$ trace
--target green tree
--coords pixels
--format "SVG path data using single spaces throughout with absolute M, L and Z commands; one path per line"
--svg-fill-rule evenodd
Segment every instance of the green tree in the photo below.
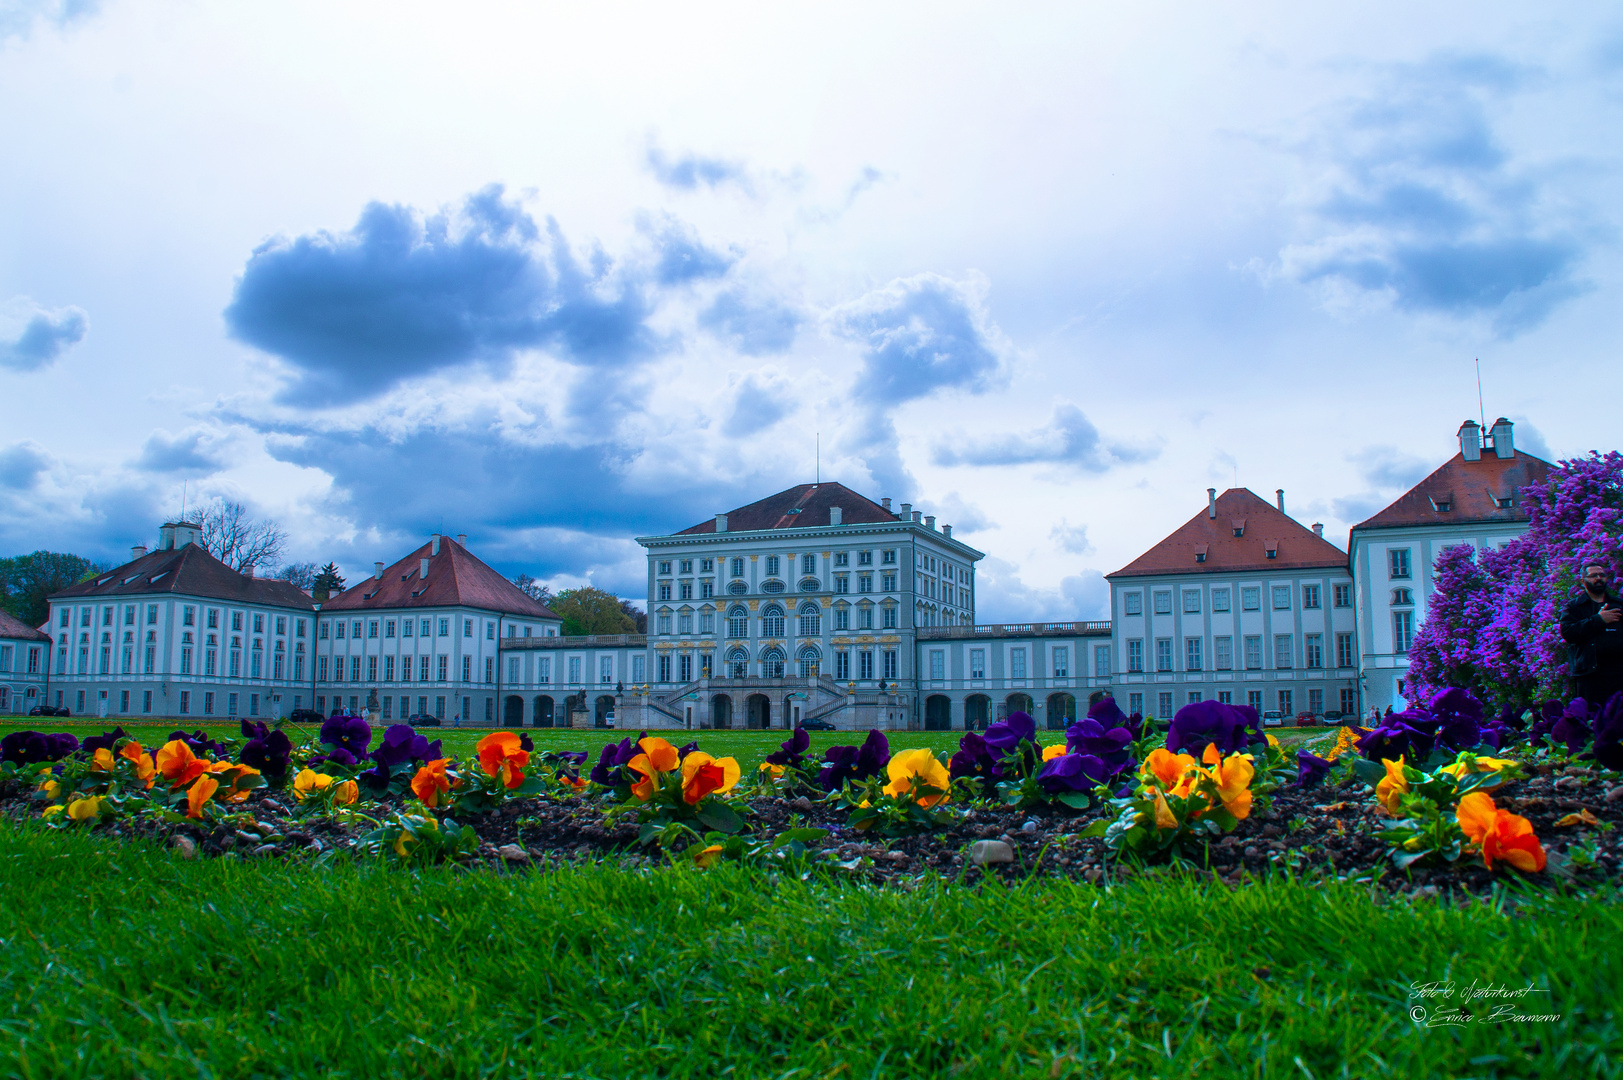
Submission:
M 345 586 L 345 579 L 338 573 L 338 569 L 333 562 L 329 562 L 318 571 L 312 583 L 312 598 L 318 602 L 323 601 L 336 594 L 342 592 Z
M 621 599 L 606 591 L 587 586 L 575 589 L 565 589 L 556 594 L 549 607 L 563 619 L 562 633 L 566 635 L 609 634 L 628 634 L 636 632 L 636 622 L 621 609 Z
M 39 626 L 49 615 L 47 599 L 50 595 L 87 578 L 105 571 L 105 566 L 77 555 L 39 550 L 29 554 L 0 560 L 0 605 L 9 613 L 30 626 Z

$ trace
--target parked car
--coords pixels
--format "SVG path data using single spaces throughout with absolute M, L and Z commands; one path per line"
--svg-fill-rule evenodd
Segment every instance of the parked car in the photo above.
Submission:
M 295 724 L 306 724 L 321 725 L 325 719 L 320 712 L 310 709 L 295 709 L 289 714 L 288 721 Z
M 801 722 L 800 727 L 808 731 L 831 731 L 836 730 L 834 725 L 827 721 L 819 719 L 812 719 Z
M 59 708 L 47 705 L 36 705 L 27 714 L 32 717 L 71 717 L 71 711 L 65 707 Z
M 1328 725 L 1340 725 L 1343 721 L 1344 714 L 1338 710 L 1330 710 L 1323 713 L 1323 721 Z
M 1283 726 L 1283 717 L 1281 712 L 1276 711 L 1268 711 L 1263 713 L 1261 722 L 1263 727 L 1278 726 Z
M 441 721 L 437 716 L 426 714 L 414 714 L 406 720 L 406 723 L 414 727 L 437 727 L 441 726 Z
M 1296 720 L 1297 727 L 1308 727 L 1317 725 L 1319 721 L 1317 717 L 1314 713 L 1307 711 L 1297 713 Z

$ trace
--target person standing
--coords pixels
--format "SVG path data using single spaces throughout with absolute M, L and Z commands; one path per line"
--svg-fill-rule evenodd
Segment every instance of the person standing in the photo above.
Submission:
M 1623 601 L 1609 589 L 1609 570 L 1604 564 L 1592 562 L 1583 566 L 1582 590 L 1567 603 L 1560 624 L 1561 635 L 1568 645 L 1569 671 L 1577 694 L 1593 708 L 1600 708 L 1616 693 L 1623 690 Z

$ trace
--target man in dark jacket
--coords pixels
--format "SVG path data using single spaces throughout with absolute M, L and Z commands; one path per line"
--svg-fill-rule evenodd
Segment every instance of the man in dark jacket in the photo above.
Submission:
M 1603 706 L 1615 692 L 1623 691 L 1623 601 L 1608 589 L 1608 568 L 1600 563 L 1590 563 L 1583 568 L 1583 590 L 1567 604 L 1560 625 L 1561 636 L 1568 644 L 1569 669 L 1578 695 L 1592 706 Z

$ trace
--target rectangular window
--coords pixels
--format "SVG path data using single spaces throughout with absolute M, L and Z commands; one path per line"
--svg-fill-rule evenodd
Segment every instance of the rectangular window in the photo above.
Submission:
M 1241 591 L 1242 597 L 1242 610 L 1249 611 L 1255 611 L 1260 610 L 1260 586 L 1242 587 Z
M 537 670 L 536 682 L 543 684 L 550 683 L 551 656 L 542 656 L 537 658 L 536 664 Z
M 1274 610 L 1291 610 L 1291 590 L 1289 586 L 1273 586 L 1272 591 L 1272 606 Z
M 941 681 L 945 679 L 945 652 L 941 650 L 931 650 L 929 654 L 930 676 L 931 681 Z
M 871 574 L 858 574 L 858 592 L 864 594 L 873 592 L 873 578 Z
M 317 676 L 318 680 L 323 682 L 328 681 L 329 661 L 329 657 L 325 656 L 319 656 L 317 660 Z
M 368 638 L 373 639 L 379 638 L 379 620 L 371 620 L 368 625 Z
M 1292 648 L 1293 637 L 1289 634 L 1275 634 L 1274 639 L 1275 667 L 1282 670 L 1293 667 Z
M 442 721 L 444 720 L 446 708 L 446 698 L 438 695 L 435 699 L 435 716 Z
M 1027 678 L 1027 656 L 1025 647 L 1011 648 L 1009 656 L 1010 662 L 1010 678 L 1020 680 Z
M 1069 678 L 1069 646 L 1057 646 L 1052 648 L 1051 660 L 1052 664 L 1052 676 L 1056 678 Z
M 887 592 L 897 592 L 897 579 L 898 575 L 894 572 L 886 572 L 882 574 L 882 591 Z
M 183 617 L 182 618 L 182 625 L 189 627 L 195 625 L 195 608 L 188 605 L 182 608 Z
M 378 669 L 378 657 L 374 655 L 367 658 L 367 681 L 372 682 L 376 682 Z
M 468 682 L 472 681 L 471 668 L 472 656 L 463 656 L 461 667 L 461 681 Z
M 679 564 L 679 572 L 683 574 L 688 574 L 692 573 L 693 561 L 690 559 L 682 559 Z
M 438 620 L 438 636 L 442 637 L 446 637 L 450 635 L 450 618 L 443 617 Z
M 849 593 L 849 584 L 850 580 L 848 575 L 840 574 L 835 576 L 834 581 L 834 587 L 833 591 L 838 594 L 845 594 Z
M 670 582 L 659 582 L 657 589 L 657 598 L 661 601 L 668 601 L 672 599 L 672 590 Z
M 1282 689 L 1277 692 L 1278 709 L 1282 717 L 1289 718 L 1294 717 L 1294 695 L 1292 689 Z
M 745 574 L 744 565 L 744 559 L 735 557 L 731 561 L 731 576 L 736 577 L 741 577 Z
M 1111 651 L 1109 645 L 1096 645 L 1094 649 L 1094 677 L 1108 676 L 1111 672 Z
M 1163 691 L 1158 694 L 1158 718 L 1164 721 L 1170 719 L 1174 713 L 1173 698 L 1173 693 L 1169 691 Z
M 449 681 L 449 670 L 448 665 L 449 657 L 446 655 L 439 655 L 437 659 L 437 679 L 442 682 Z
M 699 624 L 699 632 L 702 634 L 713 634 L 715 631 L 715 612 L 708 610 L 700 611 Z
M 238 715 L 238 701 L 239 695 L 236 693 L 229 693 L 227 697 L 227 715 L 234 717 Z
M 360 670 L 361 660 L 360 656 L 350 657 L 350 681 L 355 682 L 360 682 Z M 256 653 L 256 659 L 258 654 Z
M 1140 673 L 1144 671 L 1144 643 L 1142 639 L 1130 639 L 1127 643 L 1127 670 L 1131 673 Z
M 858 653 L 859 667 L 858 679 L 871 681 L 874 677 L 874 656 L 872 650 L 863 650 Z
M 1212 593 L 1212 611 L 1216 613 L 1230 612 L 1231 594 L 1229 588 L 1213 588 Z
M 608 684 L 614 682 L 613 673 L 614 667 L 612 655 L 602 655 L 600 659 L 599 681 L 603 684 Z M 692 676 L 685 677 L 684 682 Z M 691 654 L 683 654 L 688 657 Z
M 662 683 L 668 683 L 672 681 L 672 665 L 670 653 L 661 653 L 657 658 L 658 681 Z
M 686 683 L 692 680 L 692 653 L 682 653 L 679 657 L 678 667 L 679 681 Z M 600 681 L 605 683 L 610 682 L 611 678 L 604 678 Z
M 712 598 L 714 595 L 714 583 L 707 579 L 701 582 L 700 597 L 704 599 Z
M 1393 549 L 1388 551 L 1389 559 L 1389 577 L 1394 578 L 1410 578 L 1410 549 Z
M 1214 638 L 1214 663 L 1215 669 L 1221 671 L 1233 669 L 1233 660 L 1232 637 L 1227 635 Z
M 1247 703 L 1249 707 L 1256 710 L 1260 713 L 1263 708 L 1263 692 L 1260 690 L 1247 690 Z
M 710 573 L 714 572 L 715 560 L 711 558 L 704 558 L 700 560 L 700 573 Z
M 1135 714 L 1142 715 L 1144 708 L 1144 694 L 1140 692 L 1129 694 L 1129 710 L 1130 714 Z
M 775 555 L 768 555 L 765 560 L 765 572 L 767 576 L 772 577 L 778 576 L 780 571 L 780 558 Z
M 131 626 L 135 625 L 135 615 L 136 609 L 134 605 L 126 605 L 124 608 L 123 625 L 127 626 Z M 217 609 L 211 609 L 209 614 L 210 618 L 209 625 L 212 628 L 217 628 Z
M 1249 670 L 1260 670 L 1262 666 L 1262 639 L 1260 635 L 1246 635 L 1243 642 L 1245 667 Z
M 850 651 L 837 651 L 835 655 L 835 679 L 840 680 L 847 680 L 851 679 Z
M 663 560 L 658 562 L 658 567 L 657 572 L 662 575 L 667 575 L 672 573 L 672 562 L 668 560 Z
M 346 640 L 347 623 L 343 621 L 338 621 L 335 625 L 335 638 L 338 640 Z
M 858 554 L 858 565 L 865 566 L 873 565 L 873 555 L 872 551 L 860 551 Z
M 389 656 L 384 659 L 385 672 L 384 677 L 384 682 L 393 682 L 395 678 L 396 657 Z
M 1333 585 L 1333 605 L 1338 608 L 1346 608 L 1351 606 L 1351 600 L 1352 586 L 1347 583 Z
M 635 683 L 642 683 L 646 678 L 646 657 L 640 653 L 632 656 L 632 681 Z
M 1304 640 L 1304 664 L 1307 669 L 1318 669 L 1324 666 L 1324 657 L 1323 638 L 1322 634 L 1306 634 Z
M 834 555 L 834 565 L 838 567 L 843 567 L 849 565 L 849 552 L 836 552 Z
M 683 600 L 691 600 L 693 597 L 693 583 L 690 581 L 682 581 L 679 587 L 679 598 Z
M 1199 637 L 1185 637 L 1185 648 L 1186 671 L 1197 672 L 1202 671 L 1202 651 L 1203 639 Z
M 578 656 L 570 656 L 568 662 L 568 682 L 571 684 L 580 684 L 582 681 L 582 658 Z
M 1351 688 L 1341 688 L 1339 693 L 1340 701 L 1340 710 L 1344 716 L 1349 716 L 1357 711 L 1356 698 L 1356 691 Z
M 1409 611 L 1398 611 L 1393 613 L 1393 624 L 1394 652 L 1404 654 L 1408 652 L 1411 646 L 1413 637 L 1413 613 Z
M 802 556 L 802 573 L 808 575 L 816 573 L 817 568 L 815 555 L 809 553 Z
M 1354 668 L 1354 635 L 1350 633 L 1336 633 L 1336 667 L 1341 668 Z
M 430 657 L 425 655 L 419 658 L 419 666 L 418 681 L 428 681 L 430 669 Z
M 883 628 L 888 629 L 897 629 L 898 609 L 893 606 L 888 606 L 883 609 Z
M 898 679 L 898 652 L 893 649 L 883 650 L 884 679 L 892 681 Z
M 158 621 L 158 611 L 159 609 L 157 604 L 149 604 L 147 607 L 147 616 L 146 621 L 147 625 L 156 625 Z
M 1218 702 L 1222 704 L 1233 704 L 1233 691 L 1218 691 L 1217 698 Z
M 1302 585 L 1302 606 L 1304 610 L 1320 608 L 1320 585 Z
M 318 623 L 318 640 L 329 640 L 329 624 L 325 623 Z
M 1307 710 L 1316 715 L 1321 715 L 1324 711 L 1324 691 L 1321 689 L 1309 689 L 1307 692 L 1308 701 Z
M 1199 703 L 1202 699 L 1202 692 L 1197 690 L 1187 692 L 1186 701 L 1189 704 Z
M 885 565 L 895 564 L 897 561 L 897 553 L 895 549 L 882 550 L 881 563 Z
M 1154 614 L 1170 614 L 1172 610 L 1172 595 L 1170 591 L 1156 591 L 1153 595 L 1154 607 Z
M 189 714 L 190 710 L 190 692 L 182 689 L 179 693 L 179 711 L 181 715 Z
M 1156 671 L 1161 672 L 1169 672 L 1173 670 L 1172 649 L 1172 641 L 1168 638 L 1161 638 L 1155 640 L 1156 658 Z
M 672 631 L 672 621 L 671 616 L 667 613 L 662 613 L 656 616 L 656 633 L 663 635 L 669 635 Z
M 986 679 L 985 664 L 986 653 L 984 649 L 971 649 L 970 654 L 970 680 L 982 680 Z
M 1182 609 L 1184 613 L 1199 613 L 1201 609 L 1201 595 L 1199 590 L 1183 590 L 1182 595 Z

